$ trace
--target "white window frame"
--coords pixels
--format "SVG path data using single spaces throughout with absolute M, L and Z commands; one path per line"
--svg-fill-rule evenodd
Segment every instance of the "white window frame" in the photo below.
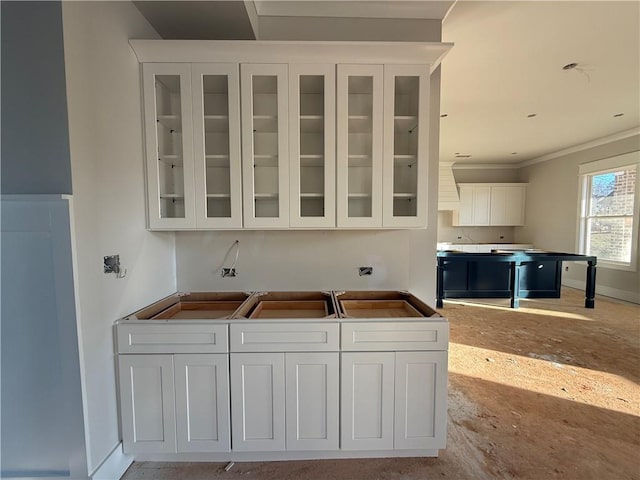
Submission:
M 588 233 L 587 228 L 590 187 L 589 177 L 593 175 L 635 166 L 636 170 L 636 178 L 634 196 L 631 254 L 629 262 L 624 262 L 602 259 L 598 259 L 598 266 L 608 268 L 635 272 L 637 270 L 639 233 L 640 210 L 640 151 L 636 151 L 625 154 L 579 165 L 578 229 L 577 227 L 576 249 L 579 253 L 586 254 L 587 238 Z

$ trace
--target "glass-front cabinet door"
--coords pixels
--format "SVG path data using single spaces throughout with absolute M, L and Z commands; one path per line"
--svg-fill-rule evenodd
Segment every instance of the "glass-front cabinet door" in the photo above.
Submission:
M 429 87 L 429 67 L 425 65 L 384 65 L 384 116 L 383 219 L 383 227 L 425 227 L 427 219 L 427 197 L 426 193 L 428 161 L 428 109 Z
M 289 184 L 288 135 L 288 69 L 286 64 L 241 64 L 243 188 L 244 228 L 285 228 L 289 226 Z
M 143 65 L 146 154 L 148 209 L 148 226 L 152 229 L 180 229 L 195 228 L 195 218 L 193 180 L 193 165 L 192 118 L 190 64 L 148 63 Z
M 241 160 L 240 141 L 240 120 L 239 79 L 238 64 L 221 64 L 193 64 L 192 69 L 194 152 L 195 202 L 197 228 L 226 229 L 242 228 Z
M 370 228 L 380 228 L 382 224 L 382 158 L 383 136 L 383 65 L 338 65 L 337 71 L 337 227 Z
M 335 65 L 311 64 L 290 64 L 289 69 L 289 102 L 290 208 L 290 226 L 300 228 L 335 228 Z

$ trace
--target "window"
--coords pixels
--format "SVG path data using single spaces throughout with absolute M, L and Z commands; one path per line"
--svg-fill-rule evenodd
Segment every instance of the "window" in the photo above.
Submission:
M 584 254 L 597 256 L 599 264 L 608 267 L 635 270 L 638 239 L 638 186 L 637 175 L 639 168 L 640 151 L 586 164 L 580 166 L 581 182 L 581 208 L 579 235 L 579 251 Z

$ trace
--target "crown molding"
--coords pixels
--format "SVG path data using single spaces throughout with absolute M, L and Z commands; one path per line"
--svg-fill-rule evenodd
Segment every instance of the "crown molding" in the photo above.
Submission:
M 610 143 L 616 141 L 625 139 L 636 135 L 640 135 L 640 127 L 635 127 L 635 128 L 600 138 L 581 144 L 575 145 L 571 147 L 523 162 L 516 165 L 516 168 L 521 168 L 540 163 L 571 154 Z
M 519 164 L 509 163 L 486 163 L 470 164 L 466 163 L 462 164 L 454 162 L 452 162 L 452 168 L 458 170 L 464 170 L 487 169 L 515 169 L 520 168 Z M 445 162 L 441 162 L 442 165 Z

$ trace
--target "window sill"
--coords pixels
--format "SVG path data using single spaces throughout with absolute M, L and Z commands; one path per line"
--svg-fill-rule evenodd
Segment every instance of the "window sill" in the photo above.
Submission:
M 598 259 L 597 263 L 597 267 L 609 269 L 627 271 L 632 272 L 636 272 L 637 269 L 635 265 L 630 263 L 625 263 L 606 260 L 602 260 Z

